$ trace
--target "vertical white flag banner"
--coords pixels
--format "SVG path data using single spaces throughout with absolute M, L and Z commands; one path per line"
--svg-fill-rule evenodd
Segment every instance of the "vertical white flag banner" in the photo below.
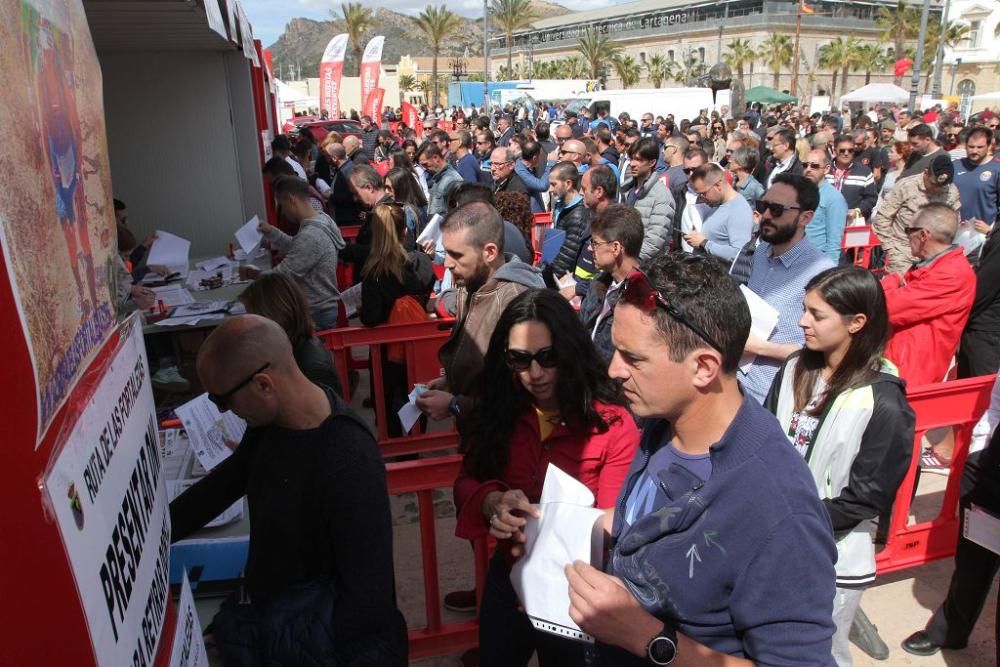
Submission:
M 349 36 L 345 32 L 333 37 L 327 45 L 320 63 L 319 75 L 320 79 L 320 106 L 329 112 L 329 117 L 335 119 L 339 117 L 339 92 L 345 54 Z
M 361 109 L 368 109 L 368 103 L 369 97 L 378 87 L 380 75 L 382 53 L 385 40 L 384 36 L 375 36 L 368 43 L 363 53 L 360 71 L 361 97 Z M 373 116 L 373 120 L 380 125 L 377 118 Z

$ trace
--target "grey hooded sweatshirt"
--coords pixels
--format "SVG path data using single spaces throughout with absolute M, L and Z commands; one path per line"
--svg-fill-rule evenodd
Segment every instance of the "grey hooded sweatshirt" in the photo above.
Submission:
M 347 245 L 336 223 L 325 213 L 317 213 L 301 223 L 298 233 L 293 238 L 275 227 L 265 235 L 272 248 L 285 253 L 284 259 L 272 270 L 293 277 L 303 290 L 312 312 L 323 312 L 337 307 L 340 299 L 337 281 L 338 252 Z

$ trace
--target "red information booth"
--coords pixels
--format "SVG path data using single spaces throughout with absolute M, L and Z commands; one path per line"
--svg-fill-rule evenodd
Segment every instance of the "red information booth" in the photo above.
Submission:
M 149 373 L 141 331 L 133 318 L 120 329 L 116 316 L 117 237 L 111 197 L 127 198 L 135 235 L 142 238 L 156 229 L 188 226 L 209 243 L 232 235 L 233 224 L 267 212 L 260 168 L 275 124 L 271 78 L 238 0 L 164 0 L 154 3 L 107 3 L 78 0 L 22 0 L 0 3 L 0 36 L 9 78 L 0 102 L 0 125 L 9 143 L 0 160 L 8 179 L 0 192 L 0 340 L 4 341 L 5 363 L 0 419 L 4 451 L 0 474 L 0 529 L 3 551 L 0 586 L 5 602 L 0 620 L 5 630 L 0 665 L 141 665 L 200 664 L 194 657 L 190 600 L 181 599 L 187 623 L 176 624 L 177 610 L 167 584 L 170 532 Z M 223 200 L 228 191 L 240 193 L 218 206 L 192 199 L 190 188 L 202 181 Z M 171 211 L 163 199 L 181 202 Z

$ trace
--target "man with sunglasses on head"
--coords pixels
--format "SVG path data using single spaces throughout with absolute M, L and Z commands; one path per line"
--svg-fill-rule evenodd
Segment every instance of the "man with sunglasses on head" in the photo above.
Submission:
M 922 208 L 931 203 L 942 203 L 958 211 L 961 205 L 959 192 L 953 182 L 955 170 L 952 162 L 943 151 L 929 165 L 923 173 L 900 179 L 892 190 L 882 201 L 872 221 L 872 227 L 886 254 L 886 271 L 904 274 L 917 259 L 912 255 L 908 236 L 904 229 L 911 226 Z
M 170 504 L 172 540 L 183 539 L 212 520 L 220 512 L 246 494 L 250 509 L 250 544 L 239 605 L 234 599 L 225 602 L 215 619 L 215 642 L 227 663 L 299 664 L 304 660 L 350 665 L 407 665 L 407 628 L 395 600 L 391 521 L 383 460 L 369 428 L 333 390 L 311 383 L 298 368 L 288 336 L 275 322 L 254 314 L 228 319 L 207 338 L 198 352 L 197 369 L 202 384 L 220 411 L 229 410 L 246 421 L 248 428 L 234 453 Z M 277 640 L 295 636 L 294 646 Z
M 774 418 L 740 390 L 736 372 L 750 328 L 750 312 L 738 288 L 716 259 L 677 254 L 655 258 L 646 271 L 630 272 L 615 310 L 611 336 L 616 349 L 608 373 L 620 382 L 634 415 L 645 419 L 641 444 L 614 509 L 604 514 L 603 525 L 611 541 L 604 572 L 578 561 L 567 567 L 571 619 L 597 640 L 589 663 L 598 667 L 627 667 L 631 665 L 792 665 L 832 667 L 833 608 L 836 552 L 830 522 L 803 459 L 794 452 Z
M 802 315 L 806 284 L 817 274 L 836 264 L 807 238 L 806 231 L 819 205 L 819 190 L 815 183 L 804 176 L 792 174 L 779 174 L 771 187 L 757 203 L 756 209 L 760 215 L 759 243 L 754 251 L 747 287 L 778 312 L 778 322 L 766 340 L 751 334 L 746 344 L 746 352 L 755 356 L 747 371 L 740 371 L 740 381 L 745 392 L 762 403 L 781 364 L 791 354 L 801 348 L 804 342 L 803 332 L 798 323 Z

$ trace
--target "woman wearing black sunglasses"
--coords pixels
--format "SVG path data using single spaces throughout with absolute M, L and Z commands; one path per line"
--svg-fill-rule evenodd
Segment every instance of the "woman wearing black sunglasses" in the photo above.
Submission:
M 583 664 L 582 644 L 534 630 L 522 610 L 510 582 L 509 547 L 524 541 L 525 514 L 537 514 L 531 503 L 538 503 L 549 462 L 579 480 L 594 493 L 597 507 L 612 507 L 633 459 L 639 434 L 617 384 L 613 382 L 578 317 L 566 300 L 553 290 L 530 290 L 516 297 L 502 314 L 493 333 L 485 359 L 480 401 L 462 471 L 453 488 L 458 515 L 457 536 L 471 540 L 489 533 L 501 542 L 489 571 L 483 595 L 480 624 L 481 666 L 513 667 L 526 664 L 536 650 L 542 666 Z

